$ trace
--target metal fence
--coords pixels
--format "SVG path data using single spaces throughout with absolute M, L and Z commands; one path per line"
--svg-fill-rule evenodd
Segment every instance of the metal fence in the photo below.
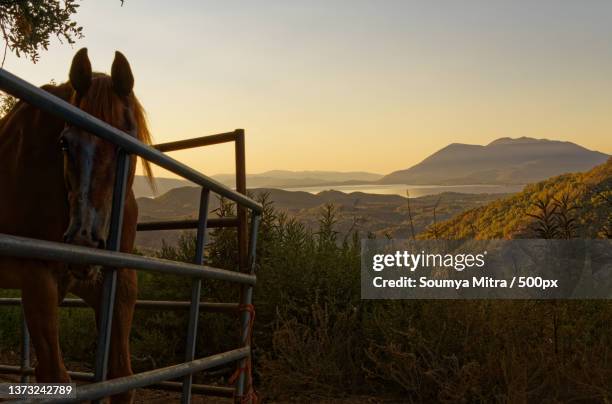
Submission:
M 246 389 L 250 387 L 250 333 L 253 317 L 252 294 L 255 283 L 255 256 L 258 228 L 263 206 L 246 196 L 245 150 L 244 131 L 240 129 L 226 133 L 193 139 L 161 144 L 151 147 L 60 99 L 0 68 L 0 89 L 36 107 L 60 118 L 120 147 L 112 205 L 111 225 L 106 251 L 61 243 L 0 234 L 0 255 L 105 266 L 102 308 L 98 326 L 97 348 L 94 373 L 68 372 L 73 379 L 94 381 L 77 388 L 77 399 L 62 402 L 94 400 L 130 390 L 147 386 L 182 391 L 181 403 L 189 403 L 193 392 L 249 398 Z M 192 276 L 191 302 L 137 301 L 136 308 L 189 310 L 189 322 L 186 332 L 186 350 L 184 363 L 107 381 L 108 354 L 117 280 L 116 267 Z M 138 231 L 197 229 L 196 255 L 192 264 L 140 256 L 119 252 L 122 229 L 123 205 L 131 155 L 137 155 L 186 179 L 201 187 L 198 220 L 164 221 L 138 224 Z M 236 191 L 198 172 L 163 153 L 172 151 L 215 144 L 234 141 L 236 164 Z M 200 310 L 230 313 L 241 313 L 241 336 L 242 346 L 230 351 L 199 359 L 195 358 L 197 329 Z M 239 272 L 204 265 L 204 249 L 207 229 L 217 227 L 237 227 Z M 237 303 L 201 303 L 202 278 L 235 282 L 241 284 L 241 301 Z M 236 361 L 239 376 L 232 387 L 211 386 L 194 384 L 192 377 L 194 373 Z M 208 218 L 209 202 L 211 191 L 236 203 L 238 216 L 231 218 Z M 29 336 L 24 322 L 21 366 L 0 365 L 0 372 L 21 374 L 24 382 L 33 371 L 30 365 Z M 84 302 L 79 299 L 66 299 L 61 306 L 84 307 Z M 2 298 L 0 305 L 21 305 L 19 298 Z M 181 378 L 182 382 L 170 381 Z

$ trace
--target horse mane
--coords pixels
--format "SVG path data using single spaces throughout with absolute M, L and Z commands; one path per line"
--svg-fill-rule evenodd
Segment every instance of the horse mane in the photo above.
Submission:
M 85 97 L 79 97 L 74 91 L 71 98 L 72 103 L 92 115 L 110 124 L 121 122 L 124 118 L 123 116 L 122 103 L 119 96 L 113 90 L 112 78 L 106 74 L 100 73 L 94 73 L 92 79 L 90 87 Z M 133 106 L 133 111 L 137 126 L 137 139 L 147 145 L 152 145 L 152 137 L 147 124 L 146 115 L 143 107 L 133 92 L 127 98 Z M 143 170 L 148 181 L 153 190 L 156 188 L 151 167 L 149 162 L 141 158 L 141 162 L 143 166 Z
M 152 136 L 149 130 L 146 118 L 146 113 L 139 100 L 132 94 L 133 98 L 135 107 L 135 117 L 138 127 L 138 139 L 142 142 L 147 145 L 152 145 L 153 143 Z M 155 192 L 156 190 L 156 186 L 153 174 L 150 163 L 146 160 L 141 158 L 141 161 L 145 175 L 150 185 Z
M 65 101 L 69 102 L 72 96 L 73 90 L 69 83 L 65 83 L 60 85 L 48 84 L 41 86 L 42 89 L 58 97 Z M 29 105 L 23 101 L 18 99 L 16 103 L 7 111 L 5 115 L 0 118 L 0 129 L 14 116 L 17 114 L 21 107 Z

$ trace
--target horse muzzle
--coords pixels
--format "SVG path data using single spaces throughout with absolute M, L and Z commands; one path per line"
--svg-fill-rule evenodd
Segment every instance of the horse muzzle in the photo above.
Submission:
M 67 232 L 64 236 L 64 242 L 75 245 L 88 247 L 102 249 L 106 248 L 106 240 L 97 236 L 92 232 L 88 232 L 84 230 L 77 231 Z
M 102 267 L 99 265 L 77 264 L 69 264 L 68 269 L 69 273 L 75 278 L 81 281 L 89 281 L 97 279 L 101 277 Z M 73 233 L 68 233 L 64 235 L 64 242 L 75 245 L 99 249 L 104 249 L 106 245 L 106 240 L 95 237 L 84 237 L 86 232 L 77 232 Z

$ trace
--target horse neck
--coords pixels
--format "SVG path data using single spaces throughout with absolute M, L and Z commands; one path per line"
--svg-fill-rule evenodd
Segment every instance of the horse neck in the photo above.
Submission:
M 0 200 L 0 232 L 53 240 L 60 238 L 65 227 L 66 215 L 66 194 L 63 177 L 63 157 L 56 143 L 65 123 L 55 116 L 45 113 L 25 103 L 20 102 L 1 123 L 0 129 L 0 187 L 3 196 Z M 66 89 L 59 86 L 45 89 L 66 99 L 70 98 Z M 40 226 L 40 223 L 47 223 L 47 226 Z
M 60 132 L 63 127 L 63 121 L 56 117 L 41 111 L 21 101 L 19 101 L 0 121 L 0 146 L 12 141 L 18 140 L 22 143 L 42 144 L 51 141 L 57 140 L 57 138 L 53 139 L 59 129 Z M 72 89 L 69 83 L 65 83 L 60 85 L 45 85 L 40 88 L 46 91 L 65 101 L 69 101 L 72 95 Z M 15 148 L 9 152 L 15 154 Z M 36 130 L 28 130 L 33 127 Z

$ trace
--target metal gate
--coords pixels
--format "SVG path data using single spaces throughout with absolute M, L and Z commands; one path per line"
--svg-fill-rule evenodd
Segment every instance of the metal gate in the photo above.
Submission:
M 0 233 L 0 255 L 104 266 L 103 299 L 98 327 L 97 348 L 94 373 L 68 372 L 73 379 L 90 380 L 94 382 L 77 387 L 77 398 L 61 402 L 79 402 L 85 400 L 94 400 L 130 390 L 147 386 L 182 391 L 182 403 L 190 403 L 192 392 L 231 396 L 249 400 L 251 385 L 251 330 L 253 318 L 252 294 L 255 283 L 255 256 L 258 228 L 263 206 L 246 196 L 245 151 L 244 130 L 238 129 L 232 132 L 192 139 L 149 146 L 62 100 L 0 68 L 0 89 L 40 109 L 57 116 L 119 147 L 112 205 L 111 223 L 107 249 L 103 250 L 9 235 Z M 174 309 L 189 310 L 185 359 L 183 363 L 115 379 L 107 380 L 107 370 L 111 328 L 117 280 L 116 267 L 189 276 L 192 280 L 191 301 L 181 302 L 159 301 L 137 301 L 136 308 Z M 201 187 L 198 220 L 167 221 L 138 224 L 138 231 L 185 229 L 197 229 L 196 256 L 192 264 L 147 257 L 119 252 L 127 175 L 129 171 L 130 155 L 137 155 L 186 179 Z M 198 172 L 168 156 L 164 152 L 216 144 L 235 141 L 236 165 L 236 191 Z M 196 338 L 200 310 L 230 313 L 241 313 L 241 348 L 202 358 L 195 358 Z M 207 229 L 215 227 L 237 227 L 239 272 L 204 265 L 204 248 Z M 241 301 L 237 303 L 201 303 L 202 278 L 235 282 L 241 284 Z M 233 387 L 194 385 L 192 377 L 194 373 L 232 362 L 237 362 L 238 376 Z M 208 207 L 211 191 L 236 203 L 238 216 L 232 218 L 208 218 Z M 24 382 L 34 371 L 30 366 L 29 338 L 24 321 L 21 366 L 0 365 L 0 372 L 21 374 Z M 84 302 L 79 299 L 65 299 L 63 307 L 85 307 Z M 0 305 L 21 305 L 20 298 L 2 298 Z M 182 377 L 182 382 L 169 381 Z

